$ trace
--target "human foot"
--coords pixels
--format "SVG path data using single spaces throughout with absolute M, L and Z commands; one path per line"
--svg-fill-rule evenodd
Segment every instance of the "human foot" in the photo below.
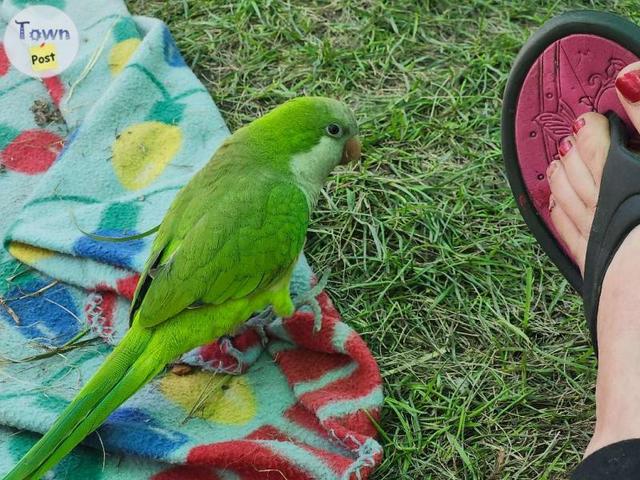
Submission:
M 584 275 L 584 265 L 589 235 L 595 212 L 602 173 L 610 143 L 608 121 L 603 115 L 591 112 L 578 117 L 571 128 L 575 134 L 562 140 L 559 147 L 560 160 L 553 161 L 549 166 L 546 173 L 551 190 L 549 205 L 551 220 L 580 270 Z
M 640 282 L 640 228 L 635 228 L 625 239 L 610 263 L 603 280 L 598 312 L 597 331 L 599 350 L 599 365 L 596 392 L 597 400 L 595 433 L 585 453 L 587 455 L 601 447 L 621 440 L 640 437 L 640 416 L 637 409 L 640 404 L 640 299 L 637 294 L 637 286 Z M 603 116 L 592 112 L 578 117 L 573 127 L 574 134 L 560 143 L 560 160 L 550 164 L 547 174 L 551 190 L 550 203 L 550 214 L 553 224 L 583 274 L 588 241 L 598 199 L 600 183 L 610 144 L 608 120 Z M 632 74 L 625 77 L 629 72 L 640 72 L 640 63 L 627 66 L 619 75 L 618 94 L 637 130 L 640 126 L 640 105 L 626 99 L 637 83 L 640 96 L 640 75 Z

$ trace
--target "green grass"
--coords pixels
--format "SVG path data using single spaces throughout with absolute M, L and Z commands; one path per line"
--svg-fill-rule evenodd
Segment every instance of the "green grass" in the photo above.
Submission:
M 369 344 L 384 374 L 386 399 L 382 419 L 385 458 L 374 479 L 532 479 L 561 478 L 579 462 L 593 427 L 595 367 L 579 300 L 527 233 L 505 181 L 499 139 L 501 95 L 512 60 L 530 33 L 552 15 L 574 8 L 608 9 L 640 21 L 636 1 L 567 2 L 557 1 L 353 1 L 309 2 L 225 1 L 172 2 L 139 0 L 128 3 L 134 13 L 158 17 L 167 22 L 187 60 L 213 96 L 233 130 L 292 96 L 315 93 L 344 99 L 355 108 L 361 121 L 365 155 L 362 163 L 334 175 L 316 211 L 306 251 L 317 270 L 332 268 L 329 291 L 347 323 L 359 331 Z

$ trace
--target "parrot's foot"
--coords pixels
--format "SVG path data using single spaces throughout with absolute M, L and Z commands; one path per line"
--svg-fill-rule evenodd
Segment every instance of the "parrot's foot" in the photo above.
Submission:
M 264 329 L 269 326 L 276 318 L 276 314 L 273 308 L 269 306 L 259 313 L 253 316 L 245 323 L 245 327 L 249 328 L 253 328 L 257 332 L 261 339 L 263 345 L 267 345 L 265 344 L 268 343 L 268 337 Z
M 308 306 L 314 315 L 314 332 L 320 331 L 322 324 L 322 313 L 321 308 L 316 298 L 325 288 L 328 282 L 330 271 L 326 269 L 322 274 L 317 283 L 311 288 L 305 292 L 297 296 L 294 301 L 295 310 L 297 311 L 304 306 Z
M 259 313 L 251 317 L 246 323 L 247 326 L 252 327 L 259 326 L 263 327 L 268 325 L 273 321 L 275 316 L 273 308 L 270 306 L 263 310 Z

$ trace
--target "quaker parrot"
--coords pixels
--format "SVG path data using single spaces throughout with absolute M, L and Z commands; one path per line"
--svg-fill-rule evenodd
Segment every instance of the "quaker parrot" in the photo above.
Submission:
M 288 287 L 293 269 L 303 247 L 311 211 L 329 174 L 337 165 L 359 158 L 361 149 L 355 115 L 342 102 L 323 97 L 301 97 L 287 102 L 235 132 L 220 146 L 211 159 L 178 193 L 160 225 L 131 304 L 130 328 L 99 369 L 62 413 L 51 428 L 6 476 L 5 480 L 39 479 L 89 434 L 99 427 L 115 409 L 183 353 L 231 333 L 254 313 L 271 306 L 276 315 L 287 318 L 295 311 Z

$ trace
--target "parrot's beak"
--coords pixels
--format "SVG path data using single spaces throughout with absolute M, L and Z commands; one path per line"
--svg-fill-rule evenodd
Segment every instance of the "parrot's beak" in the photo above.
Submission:
M 352 161 L 356 161 L 360 159 L 361 155 L 361 143 L 358 137 L 351 137 L 346 143 L 342 155 L 341 164 L 346 164 Z

